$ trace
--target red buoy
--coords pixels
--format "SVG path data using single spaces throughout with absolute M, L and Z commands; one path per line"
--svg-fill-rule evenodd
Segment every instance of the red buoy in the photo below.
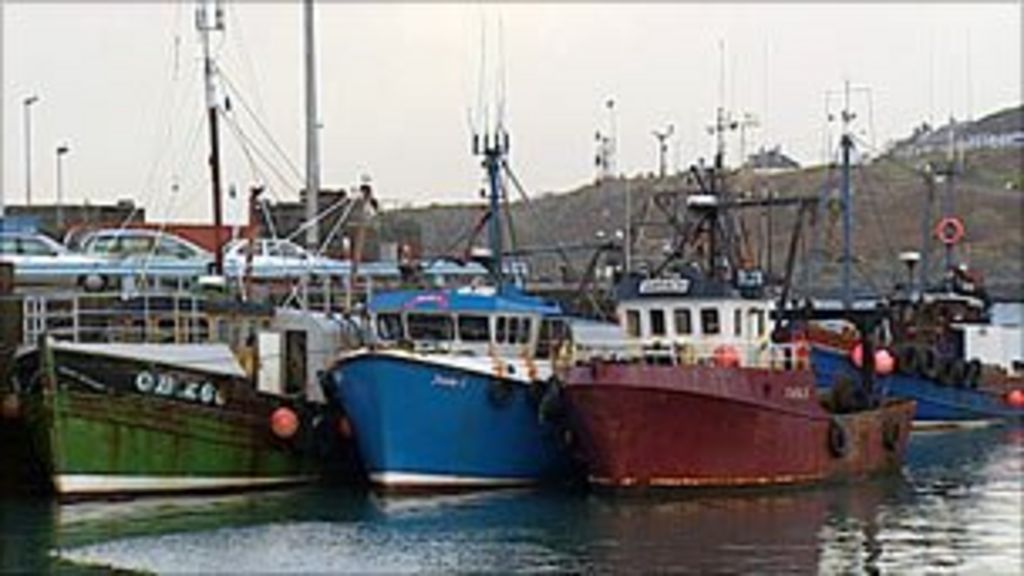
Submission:
M 341 437 L 346 439 L 351 438 L 352 432 L 351 425 L 349 421 L 346 417 L 340 417 L 337 422 L 337 428 L 338 432 Z
M 738 350 L 735 347 L 727 345 L 722 345 L 715 348 L 713 352 L 714 361 L 717 366 L 724 367 L 738 367 L 740 364 L 740 358 Z
M 1024 390 L 1020 389 L 1016 389 L 1009 392 L 1006 396 L 1006 401 L 1011 407 L 1024 409 Z
M 273 411 L 270 422 L 273 433 L 280 438 L 284 439 L 288 439 L 294 436 L 298 430 L 299 424 L 297 416 L 294 411 L 287 407 L 279 407 Z
M 858 368 L 861 368 L 863 365 L 863 347 L 861 343 L 857 343 L 849 352 L 851 362 Z
M 883 348 L 875 352 L 875 370 L 878 375 L 888 375 L 894 372 L 896 362 L 895 357 L 889 350 Z

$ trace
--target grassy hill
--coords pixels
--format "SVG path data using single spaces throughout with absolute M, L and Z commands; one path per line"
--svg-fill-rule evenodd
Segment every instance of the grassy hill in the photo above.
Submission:
M 588 184 L 569 192 L 540 194 L 528 203 L 519 200 L 510 204 L 517 247 L 593 244 L 600 235 L 608 238 L 624 228 L 627 190 L 631 198 L 635 236 L 634 253 L 637 261 L 656 261 L 672 235 L 663 212 L 654 205 L 655 195 L 694 188 L 682 174 L 661 179 L 648 177 L 609 180 L 601 184 Z M 963 219 L 967 231 L 964 243 L 954 252 L 957 260 L 983 272 L 990 289 L 1000 298 L 1024 299 L 1024 148 L 967 151 L 953 181 L 953 211 Z M 947 165 L 944 157 L 901 158 L 888 155 L 855 168 L 852 174 L 854 194 L 854 252 L 857 258 L 854 280 L 861 291 L 872 292 L 887 290 L 907 275 L 897 256 L 902 250 L 921 250 L 922 222 L 929 188 L 923 170 L 928 163 L 941 169 Z M 732 174 L 728 188 L 740 196 L 757 196 L 770 192 L 778 197 L 815 195 L 830 190 L 815 231 L 805 230 L 795 277 L 801 278 L 817 233 L 820 259 L 812 285 L 818 294 L 835 290 L 838 284 L 841 229 L 838 205 L 839 168 L 819 166 L 777 175 Z M 380 238 L 418 242 L 424 255 L 461 255 L 484 210 L 482 201 L 473 204 L 443 205 L 397 210 L 381 215 Z M 765 264 L 770 244 L 774 273 L 781 274 L 795 216 L 795 208 L 774 209 L 769 240 L 765 210 L 747 210 L 741 219 L 750 237 L 751 256 Z M 551 253 L 530 258 L 533 274 L 553 279 L 563 274 L 560 258 Z M 928 228 L 938 221 L 947 191 L 947 182 L 935 182 L 933 209 Z M 942 261 L 942 248 L 930 234 L 933 279 L 937 279 Z M 575 270 L 582 270 L 592 254 L 581 250 L 569 252 Z M 1021 118 L 1005 112 L 999 113 L 1000 125 L 1008 117 Z M 641 222 L 660 225 L 638 227 Z M 991 118 L 978 121 L 992 123 Z

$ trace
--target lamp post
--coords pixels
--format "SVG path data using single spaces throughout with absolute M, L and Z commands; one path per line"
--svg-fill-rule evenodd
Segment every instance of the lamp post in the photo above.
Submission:
M 31 154 L 32 150 L 31 143 L 31 113 L 30 115 L 31 106 L 39 101 L 38 95 L 31 95 L 23 99 L 23 114 L 24 122 L 26 178 L 26 205 L 31 206 L 32 175 L 31 164 Z
M 63 166 L 62 159 L 70 150 L 66 144 L 62 144 L 56 148 L 56 188 L 57 202 L 56 211 L 57 226 L 58 230 L 63 232 L 64 224 L 63 187 Z

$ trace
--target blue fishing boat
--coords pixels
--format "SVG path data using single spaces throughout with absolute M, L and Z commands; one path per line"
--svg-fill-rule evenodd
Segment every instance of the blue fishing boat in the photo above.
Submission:
M 327 395 L 347 414 L 355 441 L 371 482 L 379 486 L 398 488 L 467 488 L 530 484 L 563 476 L 568 471 L 570 459 L 563 448 L 559 426 L 541 417 L 539 407 L 548 388 L 544 384 L 552 373 L 553 359 L 569 328 L 559 305 L 527 294 L 506 279 L 509 268 L 502 263 L 502 238 L 503 166 L 509 138 L 502 131 L 483 139 L 482 153 L 490 184 L 489 209 L 486 219 L 490 246 L 487 262 L 491 280 L 476 285 L 438 290 L 413 290 L 379 294 L 368 301 L 370 344 L 341 356 L 331 370 L 325 383 Z

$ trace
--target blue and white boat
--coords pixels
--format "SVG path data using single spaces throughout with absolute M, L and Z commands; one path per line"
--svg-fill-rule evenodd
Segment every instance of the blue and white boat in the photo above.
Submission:
M 541 406 L 556 354 L 569 329 L 559 305 L 524 293 L 507 279 L 507 267 L 503 265 L 501 207 L 504 200 L 503 166 L 509 140 L 498 124 L 498 133 L 479 140 L 490 185 L 488 224 L 489 249 L 487 267 L 491 277 L 487 284 L 437 290 L 413 290 L 379 294 L 368 301 L 371 341 L 367 347 L 343 354 L 330 371 L 325 384 L 327 395 L 346 413 L 365 468 L 373 484 L 396 488 L 469 488 L 532 484 L 561 477 L 570 470 L 570 460 L 558 425 L 541 416 Z
M 339 403 L 349 418 L 361 457 L 373 484 L 395 487 L 475 487 L 520 485 L 555 479 L 569 471 L 559 426 L 540 417 L 539 406 L 544 389 L 541 384 L 551 376 L 555 341 L 566 325 L 558 306 L 507 286 L 501 289 L 469 287 L 436 291 L 406 291 L 383 294 L 372 299 L 369 306 L 375 341 L 371 346 L 344 354 L 330 373 L 328 396 Z

